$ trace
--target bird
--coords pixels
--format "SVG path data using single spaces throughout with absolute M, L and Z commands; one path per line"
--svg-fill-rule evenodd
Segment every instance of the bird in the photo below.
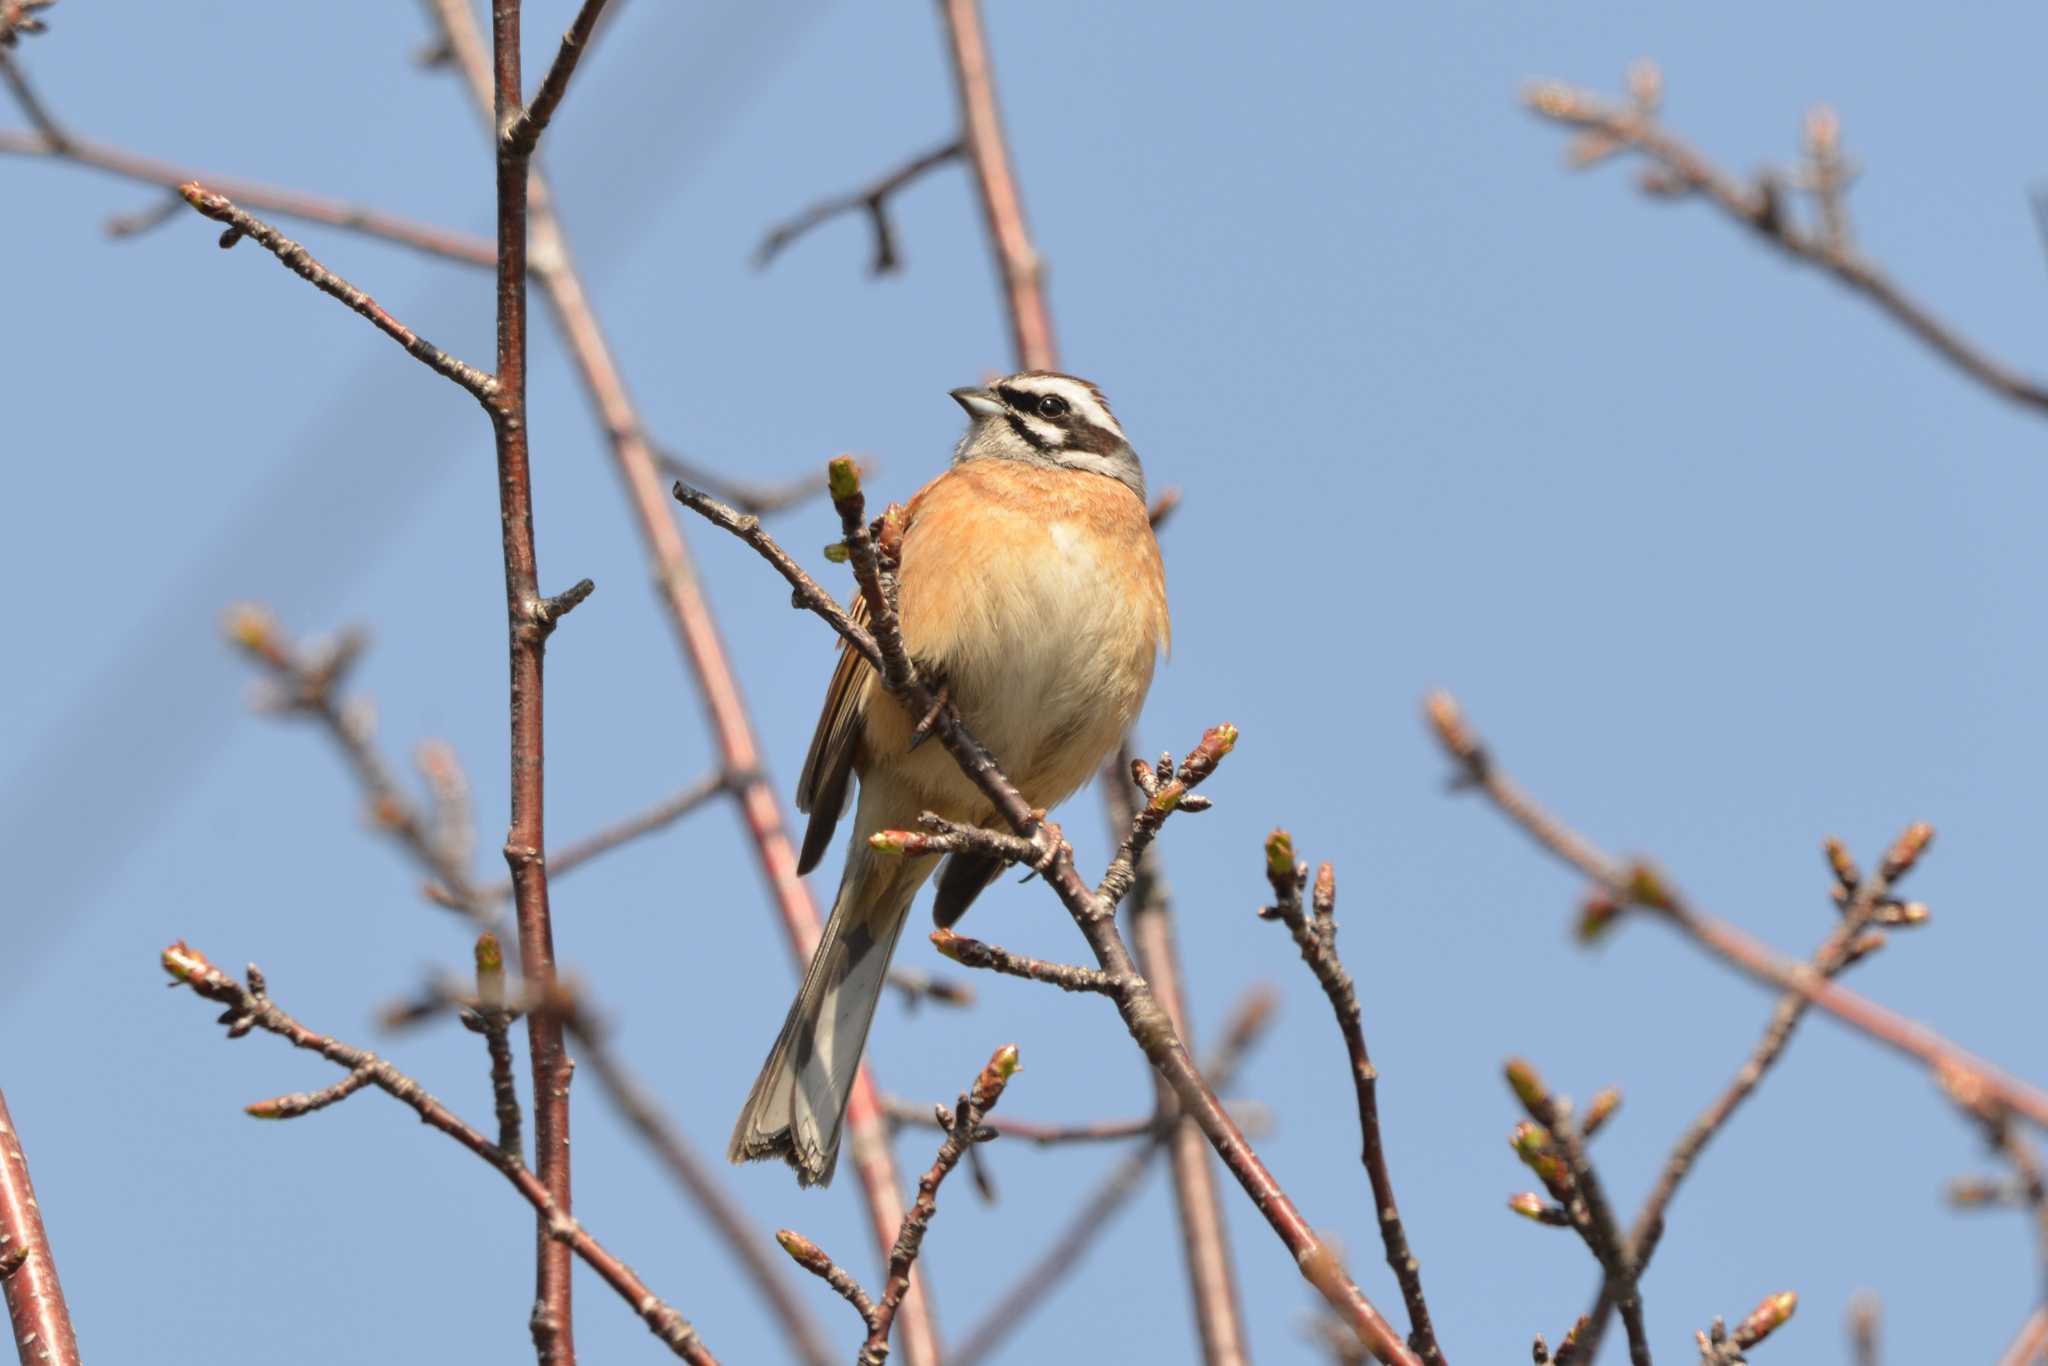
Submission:
M 1171 635 L 1162 557 L 1150 522 L 1142 464 L 1097 385 L 1069 374 L 1032 369 L 951 393 L 970 419 L 947 468 L 913 495 L 903 512 L 897 580 L 901 634 L 920 676 L 944 695 L 1033 809 L 1049 810 L 1089 781 L 1134 724 Z M 917 723 L 862 656 L 843 644 L 797 787 L 797 805 L 809 818 L 797 869 L 807 874 L 826 854 L 856 778 L 859 792 L 844 869 L 829 918 L 777 1039 L 737 1119 L 727 1154 L 734 1163 L 780 1157 L 794 1168 L 799 1186 L 828 1185 L 835 1168 L 851 1091 L 896 941 L 936 859 L 893 856 L 871 848 L 870 837 L 884 830 L 913 828 L 922 812 L 993 829 L 996 810 L 941 746 L 920 747 Z M 939 926 L 951 926 L 1002 869 L 999 860 L 963 850 L 945 858 L 932 913 Z M 865 619 L 865 605 L 856 595 L 852 615 Z

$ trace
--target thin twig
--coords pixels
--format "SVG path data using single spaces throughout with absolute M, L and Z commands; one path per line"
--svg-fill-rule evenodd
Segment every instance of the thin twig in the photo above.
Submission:
M 75 1334 L 19 1133 L 7 1107 L 4 1093 L 0 1093 L 0 1288 L 8 1307 L 12 1334 L 23 1366 L 79 1366 L 80 1359 Z
M 251 964 L 247 987 L 222 973 L 204 955 L 180 941 L 163 950 L 160 961 L 172 978 L 204 998 L 227 1007 L 220 1019 L 231 1040 L 260 1029 L 325 1058 L 350 1072 L 368 1071 L 370 1083 L 414 1111 L 425 1124 L 445 1134 L 498 1171 L 535 1209 L 547 1240 L 581 1257 L 626 1303 L 675 1355 L 700 1366 L 715 1366 L 715 1359 L 685 1317 L 654 1295 L 644 1282 L 555 1204 L 542 1181 L 480 1131 L 466 1123 L 388 1060 L 306 1028 L 269 997 L 263 975 Z
M 368 642 L 360 631 L 345 631 L 326 649 L 312 652 L 290 640 L 267 609 L 244 603 L 227 611 L 223 630 L 229 641 L 266 672 L 270 687 L 265 703 L 269 710 L 312 718 L 336 745 L 363 794 L 371 825 L 394 839 L 445 893 L 435 900 L 467 915 L 485 933 L 498 928 L 476 889 L 468 870 L 468 830 L 453 831 L 450 820 L 430 818 L 408 797 L 376 747 L 368 712 L 342 698 L 341 687 Z
M 553 851 L 546 857 L 551 878 L 555 879 L 596 858 L 634 840 L 666 828 L 732 788 L 735 780 L 722 773 L 714 773 L 694 782 L 647 809 Z M 512 884 L 507 878 L 480 890 L 479 895 L 488 901 L 502 902 L 512 897 Z M 449 895 L 438 887 L 429 892 L 437 902 Z
M 1102 780 L 1112 838 L 1125 831 L 1120 847 L 1096 893 L 1112 905 L 1121 897 L 1120 870 L 1128 870 L 1132 900 L 1127 918 L 1136 961 L 1164 1005 L 1176 1031 L 1190 1049 L 1194 1043 L 1174 930 L 1171 899 L 1152 840 L 1171 811 L 1198 809 L 1207 800 L 1187 790 L 1169 756 L 1162 756 L 1158 772 L 1131 755 L 1128 740 L 1119 750 Z M 1154 1072 L 1155 1111 L 1167 1126 L 1166 1146 L 1192 1310 L 1206 1366 L 1243 1366 L 1250 1358 L 1240 1296 L 1211 1156 L 1201 1130 L 1184 1118 L 1164 1078 Z M 1188 757 L 1205 777 L 1226 751 L 1219 736 Z
M 1725 1126 L 1783 1053 L 1808 1007 L 1806 996 L 1790 991 L 1779 999 L 1764 1033 L 1734 1077 L 1681 1135 L 1630 1229 L 1629 1250 L 1637 1276 L 1646 1269 L 1663 1234 L 1667 1207 L 1706 1146 Z M 1928 827 L 1914 826 L 1903 834 L 1871 878 L 1863 877 L 1838 841 L 1828 840 L 1826 847 L 1844 912 L 1812 958 L 1813 971 L 1831 979 L 1870 950 L 1872 924 L 1881 919 L 1890 903 L 1891 884 L 1909 870 L 1930 837 Z M 1604 1283 L 1591 1315 L 1591 1328 L 1584 1342 L 1589 1355 L 1596 1354 L 1613 1304 L 1614 1286 Z
M 735 478 L 721 471 L 684 458 L 670 450 L 656 450 L 653 460 L 659 472 L 674 480 L 705 489 L 745 513 L 764 516 L 789 509 L 826 493 L 826 480 L 817 472 L 772 484 L 759 484 Z
M 943 928 L 931 932 L 931 942 L 940 954 L 965 966 L 992 971 L 1058 987 L 1062 991 L 1114 995 L 1118 989 L 1107 973 L 1075 965 L 1056 963 L 1015 954 L 1005 949 L 963 936 Z
M 0 74 L 35 132 L 0 131 L 0 154 L 56 159 L 171 192 L 162 209 L 110 219 L 108 233 L 120 237 L 160 223 L 183 202 L 178 189 L 189 181 L 202 183 L 251 212 L 275 214 L 358 232 L 471 266 L 490 267 L 496 263 L 496 245 L 489 239 L 436 227 L 329 198 L 205 172 L 80 138 L 61 126 L 44 106 L 17 65 L 0 55 Z
M 800 970 L 822 930 L 822 917 L 796 867 L 796 853 L 785 825 L 781 796 L 765 776 L 761 749 L 711 608 L 669 503 L 655 453 L 615 355 L 591 306 L 544 172 L 530 165 L 527 189 L 531 276 L 551 311 L 604 432 L 672 628 L 696 677 L 725 771 L 749 776 L 735 796 L 758 866 L 774 900 L 791 956 Z M 869 1066 L 864 1061 L 856 1075 L 847 1115 L 852 1161 L 867 1205 L 872 1236 L 886 1251 L 903 1216 L 899 1179 Z M 503 124 L 494 112 L 493 65 L 468 0 L 423 0 L 423 5 L 494 140 Z M 900 1344 L 908 1366 L 930 1366 L 938 1360 L 938 1334 L 922 1292 L 915 1287 L 901 1314 Z
M 465 389 L 488 407 L 499 398 L 501 381 L 441 350 L 392 316 L 368 294 L 326 268 L 298 243 L 237 206 L 231 200 L 192 181 L 177 187 L 187 203 L 203 216 L 228 225 L 219 242 L 226 249 L 246 235 L 277 257 L 284 266 L 321 291 L 337 299 L 401 345 L 413 357 Z
M 994 1107 L 1019 1065 L 1016 1045 L 1006 1045 L 996 1050 L 968 1092 L 961 1093 L 953 1110 L 939 1109 L 939 1124 L 946 1136 L 932 1165 L 920 1180 L 916 1199 L 901 1224 L 889 1256 L 883 1293 L 879 1299 L 872 1299 L 853 1276 L 804 1236 L 786 1228 L 777 1233 L 778 1242 L 801 1267 L 822 1279 L 857 1311 L 867 1332 L 856 1361 L 861 1366 L 882 1366 L 890 1353 L 889 1338 L 903 1302 L 910 1289 L 912 1271 L 937 1208 L 937 1189 L 972 1146 L 996 1139 L 998 1131 L 982 1123 L 987 1112 Z
M 1640 153 L 1656 165 L 1644 188 L 1663 197 L 1699 194 L 1795 260 L 1819 267 L 1871 302 L 1969 377 L 2008 399 L 2037 410 L 2048 410 L 2048 386 L 1994 359 L 1894 283 L 1878 265 L 1854 250 L 1840 206 L 1841 177 L 1819 168 L 1807 178 L 1820 197 L 1823 223 L 1817 231 L 1802 228 L 1786 213 L 1772 176 L 1748 186 L 1713 164 L 1657 121 L 1654 97 L 1621 104 L 1557 81 L 1540 81 L 1526 88 L 1524 101 L 1537 115 L 1584 131 L 1573 152 L 1575 163 L 1588 164 L 1625 148 Z M 1809 124 L 1809 151 L 1822 150 L 1816 161 L 1825 164 L 1839 157 L 1839 127 L 1817 140 Z M 1656 86 L 1653 67 L 1638 77 L 1639 89 Z
M 973 1366 L 988 1357 L 1046 1299 L 1059 1282 L 1076 1272 L 1088 1247 L 1106 1232 L 1113 1218 L 1134 1194 L 1168 1142 L 1170 1124 L 1179 1112 L 1175 1110 L 1152 1121 L 1158 1127 L 1151 1141 L 1125 1155 L 1082 1198 L 1067 1225 L 1046 1249 L 991 1306 L 948 1356 L 954 1366 Z M 1231 1012 L 1221 1041 L 1201 1069 L 1219 1092 L 1231 1087 L 1249 1052 L 1273 1017 L 1278 998 L 1271 988 L 1259 987 L 1249 992 Z
M 1866 1036 L 1925 1065 L 1932 1073 L 1969 1075 L 2001 1103 L 2038 1126 L 2048 1127 L 2048 1093 L 2010 1076 L 1928 1028 L 1829 981 L 1807 964 L 1786 960 L 1748 934 L 1691 907 L 1660 872 L 1646 864 L 1626 864 L 1601 851 L 1539 806 L 1493 761 L 1449 694 L 1436 692 L 1428 701 L 1429 720 L 1460 773 L 1458 785 L 1478 790 L 1538 844 L 1597 883 L 1617 907 L 1651 912 L 1754 980 L 1784 991 L 1794 992 Z
M 1651 1361 L 1637 1280 L 1640 1271 L 1585 1148 L 1584 1137 L 1566 1102 L 1550 1094 L 1531 1065 L 1516 1058 L 1508 1063 L 1506 1073 L 1510 1086 L 1535 1124 L 1519 1125 L 1513 1139 L 1518 1152 L 1564 1208 L 1570 1222 L 1602 1267 L 1628 1334 L 1632 1366 L 1650 1366 Z M 1574 1336 L 1582 1336 L 1586 1320 L 1582 1319 Z M 1589 1345 L 1586 1359 L 1594 1354 Z
M 1315 878 L 1312 898 L 1313 922 L 1303 908 L 1302 891 L 1308 884 L 1308 864 L 1297 864 L 1292 839 L 1286 832 L 1276 830 L 1266 843 L 1267 874 L 1276 899 L 1269 913 L 1286 925 L 1302 957 L 1326 995 L 1342 1035 L 1350 1061 L 1362 1142 L 1361 1158 L 1372 1190 L 1385 1256 L 1399 1284 L 1410 1318 L 1409 1344 L 1426 1364 L 1445 1361 L 1428 1310 L 1417 1258 L 1410 1249 L 1392 1185 L 1381 1134 L 1377 1090 L 1378 1072 L 1369 1055 L 1354 983 L 1336 951 L 1335 876 L 1331 863 L 1322 864 Z
M 878 558 L 869 532 L 857 469 L 849 458 L 832 460 L 829 475 L 851 563 L 868 609 L 873 636 L 852 626 L 843 611 L 765 534 L 729 509 L 711 510 L 705 497 L 679 487 L 677 497 L 750 541 L 793 586 L 801 600 L 838 629 L 847 642 L 877 664 L 882 683 L 914 717 L 934 716 L 933 733 L 1015 834 L 1039 846 L 1041 877 L 1069 912 L 1103 970 L 1117 985 L 1111 996 L 1128 1030 L 1294 1259 L 1298 1269 L 1365 1343 L 1397 1366 L 1416 1366 L 1417 1359 L 1343 1268 L 1334 1251 L 1317 1236 L 1203 1080 L 1148 983 L 1142 978 L 1115 922 L 1114 909 L 1082 881 L 1057 833 L 1032 809 L 947 701 L 943 706 L 913 671 L 898 628 L 895 605 L 883 588 Z M 1204 738 L 1227 752 L 1238 732 L 1221 725 Z M 1186 785 L 1193 776 L 1185 763 L 1176 775 Z
M 911 1285 L 911 1272 L 936 1211 L 937 1191 L 970 1145 L 993 1140 L 996 1132 L 983 1127 L 982 1118 L 997 1104 L 1009 1080 L 1019 1068 L 1018 1048 L 1007 1044 L 997 1050 L 979 1074 L 971 1089 L 959 1097 L 945 1138 L 931 1166 L 920 1179 L 916 1197 L 903 1222 L 889 1259 L 883 1293 L 875 1306 L 866 1342 L 858 1360 L 864 1366 L 881 1366 L 888 1356 L 888 1340 L 898 1311 Z
M 851 192 L 821 199 L 770 229 L 754 253 L 753 264 L 758 269 L 765 268 L 790 244 L 832 218 L 858 210 L 866 214 L 872 226 L 874 249 L 870 273 L 878 277 L 901 269 L 901 259 L 888 209 L 890 198 L 926 173 L 959 157 L 964 149 L 958 138 L 918 155 L 870 183 Z

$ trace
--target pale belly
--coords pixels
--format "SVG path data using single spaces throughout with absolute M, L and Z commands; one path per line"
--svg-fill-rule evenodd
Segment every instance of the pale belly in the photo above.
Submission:
M 1129 592 L 1129 578 L 1104 562 L 1111 548 L 1070 524 L 1057 522 L 1034 529 L 1038 552 L 1027 556 L 958 555 L 945 581 L 959 585 L 962 594 L 941 604 L 922 591 L 912 546 L 906 546 L 902 588 L 906 641 L 915 657 L 943 678 L 969 727 L 1034 807 L 1051 808 L 1091 778 L 1134 722 L 1151 682 L 1157 647 L 1154 604 L 1143 595 Z M 939 743 L 921 747 L 900 770 L 926 804 L 956 819 L 985 820 L 987 803 Z M 873 699 L 868 742 L 877 749 L 908 741 L 908 722 L 897 703 Z

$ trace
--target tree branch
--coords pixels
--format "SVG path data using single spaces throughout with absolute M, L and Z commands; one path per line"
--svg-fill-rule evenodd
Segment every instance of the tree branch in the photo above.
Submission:
M 1427 713 L 1439 740 L 1459 770 L 1458 787 L 1476 789 L 1549 853 L 1586 875 L 1600 887 L 1608 915 L 1640 909 L 1662 920 L 1756 981 L 1796 994 L 1868 1037 L 1919 1062 L 1939 1075 L 1968 1075 L 2005 1106 L 2039 1126 L 2048 1127 L 2048 1093 L 2008 1075 L 1926 1027 L 1827 980 L 1809 964 L 1788 961 L 1742 931 L 1691 907 L 1656 869 L 1644 863 L 1625 864 L 1598 849 L 1538 805 L 1498 767 L 1465 721 L 1455 699 L 1439 691 L 1428 698 Z
M 1029 235 L 1016 176 L 1001 125 L 991 62 L 977 0 L 940 0 L 961 114 L 962 142 L 968 152 L 1009 317 L 1016 355 L 1021 369 L 1056 370 L 1057 350 L 1043 287 L 1043 262 Z
M 369 1083 L 413 1110 L 425 1124 L 445 1134 L 498 1171 L 533 1206 L 540 1220 L 546 1239 L 583 1259 L 634 1311 L 676 1356 L 701 1366 L 716 1366 L 716 1360 L 686 1318 L 653 1294 L 643 1281 L 555 1204 L 543 1182 L 483 1134 L 459 1118 L 413 1079 L 387 1060 L 306 1028 L 271 999 L 263 975 L 251 964 L 246 987 L 225 975 L 200 953 L 179 940 L 164 950 L 160 961 L 171 977 L 203 998 L 227 1007 L 220 1020 L 232 1040 L 260 1028 L 354 1073 L 367 1071 Z
M 1794 260 L 1818 267 L 1872 303 L 1967 376 L 2005 398 L 2035 410 L 2048 411 L 2048 386 L 1991 357 L 1895 284 L 1878 265 L 1853 248 L 1841 195 L 1847 178 L 1840 152 L 1839 122 L 1830 111 L 1818 110 L 1808 121 L 1805 185 L 1819 200 L 1820 228 L 1802 228 L 1786 213 L 1777 177 L 1766 173 L 1747 185 L 1715 166 L 1683 140 L 1663 129 L 1656 116 L 1662 80 L 1647 62 L 1632 72 L 1633 97 L 1625 105 L 1554 80 L 1529 84 L 1523 100 L 1538 116 L 1583 131 L 1570 150 L 1574 165 L 1589 165 L 1625 150 L 1638 153 L 1654 164 L 1643 180 L 1644 191 L 1662 197 L 1702 196 Z
M 4 1094 L 0 1094 L 0 1286 L 8 1307 L 12 1332 L 22 1366 L 80 1366 L 76 1338 L 19 1134 L 6 1103 Z
M 1303 910 L 1302 892 L 1308 881 L 1307 864 L 1296 864 L 1292 838 L 1284 831 L 1275 830 L 1266 843 L 1267 874 L 1276 898 L 1272 907 L 1260 913 L 1283 922 L 1332 1007 L 1350 1059 L 1362 1144 L 1361 1158 L 1370 1183 L 1386 1259 L 1399 1284 L 1410 1320 L 1409 1344 L 1424 1362 L 1439 1366 L 1444 1360 L 1428 1310 L 1417 1259 L 1409 1248 L 1391 1180 L 1381 1135 L 1377 1094 L 1378 1073 L 1369 1055 L 1354 983 L 1336 951 L 1335 876 L 1331 863 L 1322 864 L 1313 883 L 1313 924 Z
M 873 229 L 874 252 L 870 273 L 878 277 L 901 269 L 901 260 L 887 204 L 894 195 L 930 171 L 959 158 L 964 148 L 957 138 L 918 155 L 870 183 L 851 192 L 819 200 L 769 230 L 754 253 L 753 264 L 758 269 L 765 268 L 789 245 L 831 219 L 855 211 L 865 212 Z
M 734 795 L 799 971 L 822 930 L 822 918 L 796 868 L 796 853 L 784 824 L 781 796 L 765 776 L 761 750 L 711 609 L 668 501 L 646 428 L 586 293 L 544 172 L 529 165 L 527 186 L 531 274 L 554 317 L 601 426 L 651 564 L 663 606 L 697 680 L 725 771 L 748 776 Z M 847 1118 L 852 1162 L 868 1205 L 872 1235 L 885 1250 L 894 1238 L 903 1210 L 898 1178 L 869 1065 L 863 1064 L 856 1078 Z M 423 5 L 495 140 L 503 123 L 494 113 L 493 65 L 467 0 L 423 0 Z M 908 1366 L 933 1366 L 938 1360 L 938 1334 L 920 1291 L 914 1290 L 902 1313 L 901 1346 Z
M 1064 1230 L 964 1336 L 950 1356 L 954 1366 L 974 1366 L 989 1356 L 1050 1293 L 1057 1283 L 1077 1270 L 1089 1245 L 1106 1231 L 1116 1213 L 1127 1203 L 1169 1141 L 1178 1112 L 1177 1102 L 1172 1111 L 1155 1117 L 1152 1140 L 1124 1156 L 1081 1200 Z M 1269 987 L 1253 989 L 1232 1011 L 1221 1041 L 1201 1069 L 1219 1093 L 1231 1087 L 1248 1053 L 1273 1017 L 1278 998 Z
M 326 268 L 299 244 L 235 205 L 231 200 L 190 181 L 177 187 L 186 202 L 203 216 L 228 225 L 219 245 L 229 249 L 246 235 L 272 253 L 286 268 L 363 317 L 433 371 L 463 387 L 488 407 L 499 399 L 501 381 L 439 349 L 390 314 L 369 295 Z

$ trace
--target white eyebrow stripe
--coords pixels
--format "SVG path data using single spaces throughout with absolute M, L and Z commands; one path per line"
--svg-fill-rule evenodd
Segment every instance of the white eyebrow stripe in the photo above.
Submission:
M 1067 377 L 1047 375 L 1018 376 L 1003 382 L 1023 393 L 1035 396 L 1053 394 L 1063 398 L 1089 424 L 1113 434 L 1118 438 L 1127 440 L 1120 425 L 1087 383 Z

